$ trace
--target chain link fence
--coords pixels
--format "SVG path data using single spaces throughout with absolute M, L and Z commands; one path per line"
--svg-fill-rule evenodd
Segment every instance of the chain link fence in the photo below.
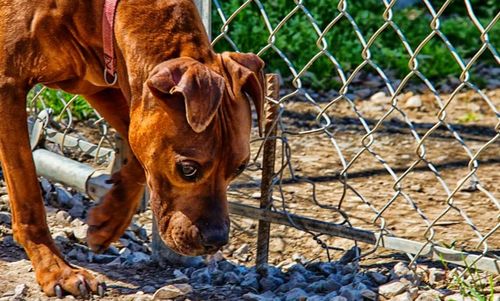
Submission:
M 479 255 L 469 259 L 465 253 L 460 253 L 458 260 L 473 266 L 485 258 L 483 268 L 498 273 L 500 212 L 499 193 L 500 133 L 499 94 L 479 89 L 473 80 L 473 67 L 479 64 L 486 52 L 494 58 L 487 63 L 498 67 L 500 57 L 491 39 L 490 32 L 500 17 L 497 6 L 494 18 L 486 24 L 480 22 L 470 1 L 462 2 L 471 26 L 476 28 L 480 46 L 472 57 L 463 57 L 441 29 L 443 14 L 454 1 L 446 1 L 437 7 L 429 1 L 421 1 L 428 22 L 428 33 L 423 40 L 411 43 L 394 18 L 400 11 L 394 7 L 397 1 L 379 1 L 383 8 L 380 26 L 367 35 L 351 14 L 352 1 L 338 1 L 336 10 L 332 2 L 331 21 L 320 20 L 309 10 L 317 5 L 314 1 L 295 1 L 287 11 L 275 12 L 276 5 L 268 1 L 251 0 L 227 3 L 214 0 L 214 21 L 221 27 L 213 27 L 213 45 L 218 49 L 245 51 L 233 37 L 233 31 L 240 35 L 243 28 L 251 34 L 266 32 L 266 41 L 256 37 L 254 43 L 260 47 L 258 54 L 273 63 L 280 60 L 287 70 L 281 74 L 286 87 L 277 102 L 280 107 L 276 124 L 279 134 L 275 138 L 279 145 L 274 179 L 272 208 L 287 215 L 291 224 L 306 231 L 290 214 L 302 214 L 339 225 L 369 230 L 377 235 L 373 248 L 363 248 L 362 257 L 383 246 L 407 252 L 413 262 L 421 256 L 451 257 L 432 253 L 441 247 L 470 251 Z M 449 54 L 448 63 L 457 65 L 460 69 L 455 85 L 449 92 L 440 91 L 420 66 L 426 58 L 421 52 L 429 43 L 439 41 Z M 385 57 L 375 57 L 377 40 L 385 39 L 388 31 L 399 40 L 408 58 L 408 72 L 397 77 L 384 66 Z M 335 35 L 335 28 L 347 22 L 353 33 L 354 42 L 360 44 L 359 65 L 343 66 L 336 54 L 337 47 L 329 42 L 329 35 Z M 305 53 L 310 59 L 305 63 L 295 62 L 298 55 L 285 43 L 278 43 L 280 37 L 304 34 L 287 32 L 298 19 L 314 34 L 316 50 Z M 329 77 L 336 79 L 338 85 L 328 93 L 320 93 L 325 87 L 315 88 L 308 84 L 318 61 L 326 62 Z M 485 114 L 474 123 L 461 123 L 458 114 L 464 101 L 481 107 Z M 318 232 L 310 232 L 314 239 L 329 253 L 343 244 L 337 240 L 322 239 Z M 384 86 L 371 89 L 364 100 L 356 92 L 370 86 L 370 78 L 378 78 Z M 259 15 L 260 24 L 245 24 L 250 14 Z M 420 82 L 420 92 L 411 92 L 414 81 Z M 391 235 L 412 240 L 386 241 Z M 299 36 L 310 41 L 311 36 Z
M 381 247 L 406 252 L 413 262 L 425 256 L 475 267 L 496 273 L 500 273 L 500 184 L 500 112 L 500 91 L 496 89 L 480 89 L 473 80 L 475 69 L 487 53 L 490 57 L 489 64 L 499 68 L 500 57 L 490 35 L 500 16 L 500 11 L 486 25 L 479 21 L 470 2 L 463 2 L 471 26 L 476 28 L 480 46 L 471 57 L 464 58 L 443 32 L 440 25 L 447 8 L 453 1 L 449 0 L 436 7 L 430 1 L 422 1 L 429 27 L 427 36 L 417 43 L 410 41 L 394 19 L 399 12 L 394 1 L 380 1 L 383 8 L 379 27 L 367 35 L 350 12 L 351 1 L 339 1 L 336 10 L 332 5 L 331 20 L 318 21 L 308 8 L 315 7 L 315 1 L 290 1 L 290 10 L 268 15 L 275 6 L 269 1 L 247 0 L 235 6 L 235 1 L 223 2 L 216 0 L 200 2 L 206 25 L 211 23 L 213 46 L 219 50 L 247 51 L 233 37 L 234 28 L 244 28 L 251 37 L 253 28 L 261 27 L 258 54 L 270 62 L 267 70 L 280 73 L 282 90 L 278 93 L 275 82 L 269 92 L 268 102 L 278 110 L 268 116 L 267 135 L 263 138 L 255 137 L 252 146 L 254 158 L 247 170 L 230 188 L 231 213 L 259 220 L 259 264 L 266 262 L 269 246 L 269 232 L 273 240 L 277 229 L 269 223 L 291 226 L 309 234 L 314 246 L 301 246 L 307 238 L 294 234 L 295 246 L 307 254 L 316 245 L 328 260 L 333 259 L 336 252 L 360 245 L 358 259 L 380 251 Z M 119 154 L 125 152 L 114 132 L 95 111 L 88 109 L 86 116 L 73 116 L 80 98 L 64 98 L 61 93 L 48 105 L 43 87 L 36 87 L 28 105 L 33 117 L 30 122 L 32 144 L 87 164 L 76 183 L 69 183 L 97 198 L 106 191 L 105 181 L 97 180 L 99 167 L 109 174 L 120 166 Z M 423 48 L 437 40 L 447 49 L 449 64 L 456 64 L 460 70 L 450 91 L 440 90 L 422 68 Z M 291 53 L 277 41 L 299 17 L 305 23 L 315 42 L 314 51 L 301 53 L 309 57 L 308 62 L 296 62 L 297 53 Z M 384 57 L 377 57 L 376 43 L 390 31 L 401 43 L 408 61 L 408 73 L 399 76 L 384 67 Z M 352 42 L 360 45 L 359 64 L 344 65 L 328 38 L 342 22 L 354 33 Z M 313 70 L 319 65 L 333 83 L 316 79 Z M 259 16 L 260 24 L 245 24 L 247 11 Z M 55 175 L 52 169 L 44 175 L 57 180 L 68 175 Z M 275 156 L 270 141 L 276 144 L 275 159 L 269 164 L 269 156 Z M 46 155 L 36 158 L 37 168 Z M 416 90 L 414 82 L 421 84 Z

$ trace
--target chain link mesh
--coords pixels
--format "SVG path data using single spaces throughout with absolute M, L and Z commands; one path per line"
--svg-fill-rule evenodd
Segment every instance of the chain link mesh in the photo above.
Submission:
M 267 13 L 274 7 L 269 1 L 245 0 L 236 10 L 228 11 L 221 1 L 214 0 L 213 4 L 222 24 L 213 39 L 213 46 L 236 51 L 243 51 L 232 37 L 232 29 L 246 20 L 240 14 L 251 9 L 260 15 L 261 24 L 247 24 L 247 29 L 253 26 L 264 26 L 268 34 L 267 41 L 258 52 L 259 56 L 280 58 L 289 70 L 290 76 L 284 75 L 286 85 L 291 87 L 278 100 L 281 110 L 276 123 L 280 131 L 279 137 L 266 137 L 278 140 L 281 146 L 278 172 L 274 180 L 274 209 L 284 212 L 321 212 L 315 207 L 331 211 L 316 218 L 332 220 L 339 224 L 351 225 L 377 231 L 382 234 L 409 238 L 426 243 L 414 255 L 409 255 L 413 261 L 420 256 L 424 248 L 433 245 L 462 248 L 499 259 L 500 204 L 498 200 L 498 184 L 500 120 L 498 95 L 481 90 L 471 79 L 472 67 L 476 65 L 485 51 L 490 53 L 498 67 L 500 57 L 490 38 L 490 32 L 500 17 L 499 11 L 488 24 L 481 24 L 469 0 L 464 1 L 468 17 L 480 34 L 481 46 L 471 58 L 464 59 L 440 28 L 443 13 L 453 1 L 446 1 L 438 8 L 429 1 L 422 1 L 430 18 L 428 35 L 417 44 L 412 44 L 392 17 L 399 12 L 395 7 L 397 1 L 384 1 L 383 24 L 371 35 L 366 35 L 350 13 L 349 6 L 351 1 L 339 1 L 331 21 L 324 28 L 307 7 L 314 7 L 314 1 L 294 1 L 294 7 L 277 21 Z M 443 43 L 450 54 L 449 64 L 457 64 L 461 70 L 456 87 L 447 95 L 439 90 L 421 69 L 422 51 L 431 41 L 436 39 Z M 275 40 L 298 15 L 302 16 L 315 34 L 317 52 L 307 53 L 311 59 L 301 68 L 294 61 L 294 55 L 279 47 Z M 397 80 L 373 58 L 373 49 L 376 41 L 390 30 L 397 36 L 408 56 L 408 73 Z M 486 123 L 487 135 L 471 137 L 472 130 L 465 126 L 454 123 L 449 113 L 457 102 L 462 102 L 465 92 L 486 107 L 490 117 Z M 360 64 L 348 70 L 340 63 L 333 48 L 326 39 L 339 23 L 348 21 L 358 42 L 362 47 Z M 356 101 L 352 93 L 359 83 L 359 77 L 368 69 L 383 81 L 387 94 L 383 108 L 376 118 L 369 118 L 363 102 Z M 331 77 L 339 78 L 340 86 L 327 101 L 315 91 L 308 88 L 303 83 L 315 62 L 325 58 L 330 64 Z M 424 112 L 424 118 L 415 118 L 415 114 L 410 114 L 402 99 L 411 82 L 417 80 L 424 84 L 435 108 L 435 112 Z M 294 126 L 292 115 L 299 119 L 312 114 L 316 123 L 303 127 Z M 336 249 L 336 242 L 329 243 L 312 233 L 314 239 L 326 250 Z M 459 153 L 461 169 L 449 162 L 448 154 Z M 298 171 L 309 165 L 310 174 L 302 177 Z M 336 123 L 345 119 L 342 113 L 349 115 L 351 124 Z M 378 242 L 373 248 L 364 251 L 363 255 L 371 254 L 378 246 Z M 298 201 L 297 195 L 310 192 Z M 328 154 L 328 158 L 323 158 L 315 153 Z M 488 168 L 481 174 L 480 165 Z M 325 142 L 336 156 L 328 152 Z M 401 155 L 405 156 L 402 164 Z
M 278 58 L 287 68 L 290 74 L 282 74 L 286 88 L 276 102 L 280 109 L 272 125 L 279 128 L 278 135 L 255 139 L 252 144 L 255 156 L 246 173 L 231 189 L 230 198 L 256 204 L 255 188 L 259 185 L 263 141 L 275 138 L 279 145 L 272 188 L 272 209 L 285 213 L 293 226 L 307 232 L 331 260 L 333 251 L 347 249 L 353 242 L 344 242 L 302 229 L 289 212 L 342 225 L 374 231 L 380 234 L 407 238 L 425 243 L 410 259 L 417 260 L 426 246 L 436 245 L 459 248 L 478 253 L 483 257 L 500 258 L 500 204 L 499 199 L 500 137 L 500 92 L 481 90 L 472 79 L 472 71 L 485 54 L 490 54 L 498 68 L 500 57 L 489 35 L 500 17 L 499 11 L 488 24 L 481 24 L 469 0 L 464 1 L 468 18 L 480 34 L 481 46 L 472 57 L 464 59 L 440 28 L 443 14 L 453 1 L 447 0 L 439 8 L 428 1 L 422 1 L 429 16 L 429 31 L 424 40 L 412 44 L 394 19 L 396 1 L 382 1 L 385 9 L 381 17 L 382 25 L 368 36 L 350 13 L 350 1 L 339 1 L 336 10 L 332 9 L 332 20 L 323 26 L 307 8 L 314 6 L 314 1 L 295 1 L 292 9 L 278 18 L 270 18 L 268 12 L 273 7 L 269 1 L 246 0 L 234 11 L 226 11 L 222 2 L 214 0 L 214 16 L 222 22 L 221 28 L 214 28 L 213 45 L 227 50 L 244 51 L 232 37 L 232 29 L 239 22 L 246 22 L 239 15 L 249 10 L 259 14 L 264 28 L 267 38 L 258 52 L 259 56 Z M 51 111 L 43 96 L 44 88 L 36 87 L 29 107 L 35 120 L 42 123 L 45 130 L 45 147 L 74 158 L 100 165 L 109 164 L 115 148 L 114 133 L 95 110 L 85 119 L 75 120 L 73 112 L 77 96 L 67 100 L 60 95 L 57 99 L 58 112 Z M 441 41 L 450 55 L 448 63 L 459 65 L 460 71 L 456 85 L 449 94 L 440 91 L 422 70 L 423 49 L 433 40 Z M 316 50 L 308 54 L 311 58 L 302 66 L 296 62 L 294 55 L 279 47 L 277 41 L 280 35 L 297 16 L 303 17 L 314 34 Z M 384 67 L 374 53 L 375 43 L 388 32 L 394 33 L 408 56 L 408 73 L 398 78 Z M 327 38 L 341 22 L 347 22 L 361 48 L 359 65 L 344 66 Z M 329 62 L 331 78 L 337 79 L 339 86 L 327 95 L 318 89 L 312 89 L 305 83 L 310 81 L 312 67 L 319 61 Z M 456 123 L 456 108 L 467 99 L 483 110 L 482 118 L 471 124 Z M 416 80 L 427 88 L 422 100 L 431 107 L 426 110 L 413 110 L 405 104 L 411 86 Z M 364 88 L 373 77 L 379 78 L 384 87 L 372 88 L 370 101 L 356 99 L 354 92 Z M 379 249 L 380 239 L 375 246 L 363 248 L 363 257 Z M 375 75 L 366 78 L 367 70 Z

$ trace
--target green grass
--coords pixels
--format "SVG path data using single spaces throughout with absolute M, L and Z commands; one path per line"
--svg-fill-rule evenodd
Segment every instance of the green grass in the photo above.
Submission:
M 58 90 L 46 89 L 39 97 L 36 101 L 36 105 L 37 109 L 44 109 L 44 106 L 48 107 L 54 112 L 54 116 L 60 115 L 65 106 L 74 96 L 74 95 Z M 95 117 L 95 114 L 93 110 L 83 97 L 78 96 L 69 106 L 74 118 L 78 120 L 86 119 L 91 117 Z M 32 89 L 28 95 L 28 101 L 32 102 L 31 101 L 36 94 L 42 89 L 42 85 L 38 85 Z M 62 117 L 66 116 L 66 112 L 63 112 Z
M 481 273 L 473 266 L 469 265 L 463 257 L 463 261 L 465 265 L 465 270 L 463 274 L 454 269 L 451 280 L 447 284 L 447 288 L 460 293 L 461 296 L 468 297 L 478 301 L 493 301 L 495 292 L 495 283 L 493 275 Z M 440 254 L 440 261 L 444 268 L 449 271 L 450 270 L 448 264 Z M 449 244 L 443 243 L 444 247 L 451 249 L 455 249 L 456 240 Z M 470 276 L 465 280 L 464 276 Z M 484 279 L 487 279 L 487 283 L 485 283 Z
M 295 65 L 296 69 L 300 71 L 319 50 L 316 44 L 317 35 L 308 22 L 305 14 L 300 10 L 277 32 L 275 45 L 286 54 Z M 480 32 L 473 24 L 468 16 L 463 1 L 453 1 L 441 18 L 441 29 L 462 58 L 469 59 L 481 48 Z M 253 3 L 236 16 L 229 28 L 229 34 L 241 51 L 250 52 L 259 52 L 267 43 L 268 33 L 256 5 Z M 361 55 L 362 47 L 358 40 L 350 23 L 343 17 L 325 36 L 328 43 L 328 50 L 337 58 L 345 72 L 350 72 L 363 61 Z M 374 42 L 370 49 L 373 61 L 386 70 L 394 71 L 396 76 L 400 78 L 409 72 L 408 62 L 410 57 L 400 40 L 392 28 L 387 28 Z M 419 53 L 419 69 L 429 78 L 438 79 L 450 76 L 458 77 L 461 69 L 455 61 L 443 41 L 436 35 Z M 394 11 L 393 20 L 401 29 L 413 50 L 431 33 L 431 19 L 427 9 L 421 6 Z M 385 7 L 381 1 L 368 0 L 364 1 L 347 1 L 348 5 L 347 10 L 358 25 L 366 41 L 384 24 L 383 13 Z M 312 65 L 304 83 L 316 89 L 326 90 L 338 87 L 338 79 L 330 61 L 323 57 Z M 319 27 L 322 31 L 338 13 L 337 3 L 327 0 L 304 0 L 303 3 L 318 22 Z M 294 1 L 261 1 L 274 28 L 295 6 Z M 476 13 L 484 27 L 491 21 L 498 10 L 495 0 L 471 1 Z M 285 77 L 292 75 L 277 54 L 269 50 L 264 55 L 269 71 L 277 71 Z M 237 9 L 244 1 L 239 0 L 220 1 L 224 12 L 228 15 Z M 496 24 L 490 32 L 491 42 L 497 49 L 500 45 L 500 24 Z M 222 24 L 218 15 L 213 13 L 214 38 L 219 33 Z M 484 64 L 496 64 L 491 54 L 487 51 L 480 59 Z M 224 40 L 214 46 L 218 51 L 231 50 L 230 45 Z M 436 12 L 444 1 L 433 1 Z

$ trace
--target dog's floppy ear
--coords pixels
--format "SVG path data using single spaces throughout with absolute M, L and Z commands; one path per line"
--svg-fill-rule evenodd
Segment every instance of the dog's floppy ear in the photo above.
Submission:
M 264 62 L 255 54 L 247 53 L 223 52 L 221 56 L 222 60 L 227 76 L 230 77 L 231 85 L 233 93 L 238 97 L 243 92 L 249 95 L 253 102 L 257 112 L 259 133 L 262 137 L 263 130 L 265 93 L 265 82 L 263 70 L 264 66 Z
M 187 122 L 193 130 L 197 133 L 203 132 L 213 119 L 217 110 L 221 103 L 225 87 L 224 78 L 194 59 L 188 58 L 177 58 L 162 63 L 155 67 L 147 83 L 152 92 L 158 96 L 171 95 L 179 92 L 184 98 Z

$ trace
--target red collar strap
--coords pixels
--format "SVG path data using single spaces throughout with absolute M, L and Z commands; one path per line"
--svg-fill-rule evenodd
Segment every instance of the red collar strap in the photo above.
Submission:
M 105 67 L 104 70 L 104 77 L 105 81 L 108 85 L 112 85 L 116 84 L 117 80 L 116 64 L 116 60 L 114 48 L 114 27 L 116 12 L 117 5 L 119 0 L 104 0 L 104 8 L 102 22 L 103 38 L 104 60 Z

